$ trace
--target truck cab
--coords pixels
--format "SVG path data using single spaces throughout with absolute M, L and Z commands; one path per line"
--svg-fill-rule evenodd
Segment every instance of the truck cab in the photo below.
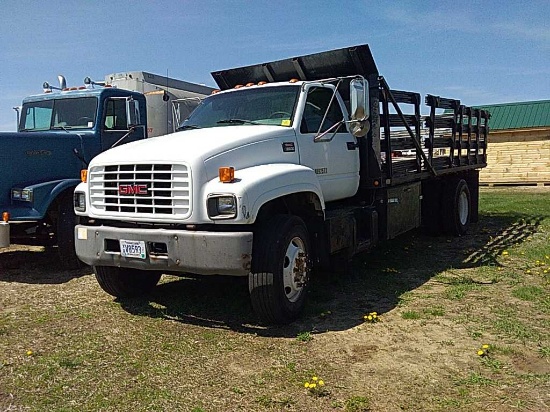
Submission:
M 204 96 L 210 94 L 212 88 L 206 86 L 141 71 L 131 71 L 106 75 L 104 80 L 94 82 L 90 77 L 84 78 L 84 86 L 67 88 L 65 78 L 59 75 L 60 87 L 54 87 L 45 82 L 43 94 L 27 97 L 18 112 L 18 133 L 0 133 L 0 140 L 3 148 L 0 152 L 0 210 L 2 217 L 0 224 L 0 247 L 9 246 L 10 242 L 23 244 L 56 245 L 64 267 L 75 267 L 79 265 L 74 248 L 73 228 L 78 219 L 74 214 L 72 192 L 80 180 L 80 172 L 94 156 L 108 149 L 145 138 L 174 132 L 183 119 L 196 107 Z
M 270 126 L 274 130 L 280 130 L 280 134 L 289 137 L 284 139 L 279 158 L 274 158 L 272 151 L 266 153 L 266 158 L 255 156 L 251 159 L 246 159 L 244 163 L 292 163 L 305 166 L 316 174 L 320 184 L 324 201 L 331 201 L 353 196 L 359 187 L 359 161 L 356 138 L 349 131 L 349 123 L 342 122 L 349 117 L 344 101 L 333 83 L 306 82 L 289 79 L 287 82 L 249 85 L 245 90 L 239 88 L 222 91 L 207 99 L 203 103 L 182 125 L 182 129 L 197 128 L 217 128 L 243 125 L 254 131 L 254 125 Z
M 14 133 L 0 133 L 0 139 L 3 148 L 0 152 L 0 209 L 3 213 L 3 223 L 0 236 L 1 246 L 7 246 L 10 242 L 41 245 L 58 244 L 63 263 L 73 267 L 77 264 L 72 237 L 72 231 L 76 220 L 72 208 L 72 192 L 79 181 L 80 172 L 95 155 L 115 145 L 141 139 L 148 135 L 144 126 L 133 127 L 129 121 L 128 101 L 132 101 L 139 119 L 135 120 L 136 124 L 146 125 L 146 110 L 145 99 L 142 94 L 115 88 L 90 89 L 83 87 L 64 90 L 55 93 L 48 89 L 42 94 L 23 99 L 18 131 Z

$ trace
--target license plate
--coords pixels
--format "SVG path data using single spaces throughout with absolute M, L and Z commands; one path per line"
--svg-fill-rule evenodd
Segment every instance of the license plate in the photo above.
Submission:
M 120 244 L 121 256 L 134 258 L 145 259 L 146 257 L 146 253 L 145 242 L 143 241 L 126 240 L 120 239 Z

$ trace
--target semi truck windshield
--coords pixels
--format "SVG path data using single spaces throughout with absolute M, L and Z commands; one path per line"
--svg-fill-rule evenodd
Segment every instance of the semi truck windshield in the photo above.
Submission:
M 257 124 L 268 125 L 291 126 L 299 92 L 301 86 L 294 85 L 290 86 L 264 87 L 258 86 L 241 89 L 227 93 L 219 93 L 206 98 L 182 124 L 180 129 L 219 127 L 223 126 Z
M 80 98 L 71 98 L 46 100 L 24 103 L 22 108 L 20 126 L 20 131 L 39 131 L 61 129 L 90 129 L 94 127 L 96 119 L 97 105 L 97 97 L 82 97 Z

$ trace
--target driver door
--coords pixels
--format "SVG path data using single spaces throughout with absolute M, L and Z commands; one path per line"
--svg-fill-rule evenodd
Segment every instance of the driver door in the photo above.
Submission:
M 319 138 L 319 134 L 331 128 L 344 119 L 343 103 L 338 93 L 333 97 L 334 92 L 333 88 L 310 85 L 307 94 L 307 99 L 301 116 L 298 137 L 300 164 L 307 166 L 314 170 L 320 181 L 325 201 L 331 201 L 350 197 L 356 194 L 359 184 L 359 153 L 356 138 L 350 134 L 345 123 L 338 125 L 335 134 L 333 130 Z
M 101 145 L 102 150 L 106 150 L 110 148 L 118 141 L 129 132 L 128 127 L 126 104 L 126 98 L 107 98 L 104 103 L 105 106 L 103 120 L 101 127 L 102 132 Z M 142 128 L 138 127 L 120 143 L 123 144 L 143 138 L 143 133 Z

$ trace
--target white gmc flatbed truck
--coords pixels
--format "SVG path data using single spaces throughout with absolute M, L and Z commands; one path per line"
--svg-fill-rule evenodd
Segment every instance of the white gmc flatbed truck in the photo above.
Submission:
M 362 45 L 211 73 L 221 89 L 205 99 L 182 124 L 178 132 L 109 149 L 92 160 L 74 194 L 75 212 L 82 221 L 74 230 L 77 257 L 92 266 L 99 284 L 107 293 L 120 298 L 148 293 L 157 283 L 163 273 L 178 274 L 248 276 L 252 307 L 262 322 L 287 323 L 297 318 L 303 309 L 310 280 L 315 270 L 333 267 L 338 262 L 347 262 L 354 254 L 371 249 L 377 243 L 426 224 L 434 231 L 464 235 L 470 222 L 477 220 L 479 169 L 485 166 L 489 114 L 461 105 L 461 101 L 428 95 L 429 116 L 421 116 L 419 93 L 391 90 L 377 69 L 368 45 Z M 393 157 L 393 152 L 414 149 L 416 157 Z

